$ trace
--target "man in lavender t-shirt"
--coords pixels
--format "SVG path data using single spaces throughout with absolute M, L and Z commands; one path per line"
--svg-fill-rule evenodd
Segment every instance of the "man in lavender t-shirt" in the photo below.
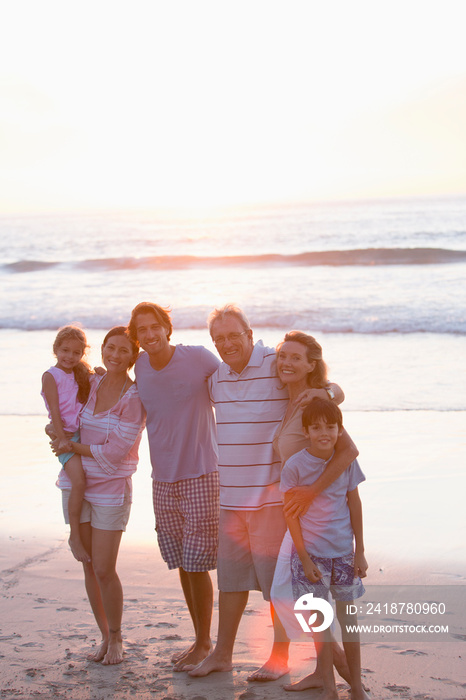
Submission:
M 208 654 L 211 647 L 210 630 L 213 602 L 213 589 L 209 571 L 216 568 L 218 537 L 219 498 L 218 463 L 215 422 L 206 380 L 218 368 L 219 361 L 212 353 L 201 346 L 170 345 L 172 326 L 170 317 L 166 310 L 153 303 L 142 302 L 133 309 L 129 326 L 130 337 L 137 341 L 143 350 L 136 363 L 135 370 L 138 392 L 147 414 L 146 426 L 148 435 L 152 467 L 153 497 L 157 536 L 162 557 L 170 569 L 178 568 L 182 587 L 193 622 L 196 642 L 187 650 L 172 658 L 177 670 L 184 670 L 200 663 Z

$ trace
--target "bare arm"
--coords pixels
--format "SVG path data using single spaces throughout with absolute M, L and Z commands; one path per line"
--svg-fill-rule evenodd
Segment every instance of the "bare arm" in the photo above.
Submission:
M 90 445 L 86 445 L 81 443 L 73 442 L 70 441 L 69 446 L 69 450 L 79 455 L 88 457 L 92 458 L 93 456 L 91 450 Z
M 326 400 L 330 400 L 329 394 L 325 388 L 310 388 L 303 391 L 293 402 L 303 408 L 314 398 L 321 398 Z M 332 401 L 338 405 L 344 401 L 345 397 L 344 392 L 338 384 L 334 383 L 329 383 L 327 388 L 331 389 L 334 394 Z
M 359 494 L 357 487 L 347 494 L 347 500 L 350 513 L 351 525 L 353 529 L 355 544 L 354 575 L 362 578 L 366 577 L 368 565 L 364 553 L 363 526 L 362 503 Z
M 291 497 L 285 505 L 284 510 L 285 517 L 290 516 L 296 518 L 306 511 L 316 496 L 318 495 L 339 477 L 344 471 L 357 457 L 359 453 L 355 445 L 346 430 L 343 430 L 335 446 L 335 451 L 334 455 L 319 478 L 311 486 L 302 486 L 296 487 L 290 490 Z
M 64 430 L 59 408 L 59 403 L 58 390 L 54 379 L 50 372 L 45 372 L 42 377 L 42 389 L 48 405 L 54 432 L 60 443 L 65 443 L 68 439 Z
M 300 522 L 298 518 L 286 517 L 286 522 L 303 567 L 306 577 L 312 582 L 318 581 L 322 576 L 321 572 L 311 559 L 305 548 Z M 289 492 L 286 492 L 284 496 L 285 504 L 287 503 Z

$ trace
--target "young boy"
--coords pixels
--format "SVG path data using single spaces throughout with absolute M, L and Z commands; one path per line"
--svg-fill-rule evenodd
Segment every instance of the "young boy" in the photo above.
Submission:
M 349 606 L 365 592 L 360 577 L 365 577 L 368 566 L 364 554 L 362 519 L 362 508 L 357 486 L 366 479 L 356 459 L 341 476 L 315 499 L 307 512 L 298 519 L 288 517 L 287 523 L 293 542 L 291 561 L 293 596 L 295 601 L 306 593 L 328 600 L 330 591 L 336 603 L 337 616 L 343 632 L 343 644 L 351 678 L 351 700 L 367 700 L 369 696 L 364 692 L 361 677 L 359 633 L 346 633 L 347 626 L 357 624 L 357 617 L 348 613 Z M 285 494 L 285 504 L 288 491 L 295 486 L 312 484 L 320 475 L 333 454 L 335 444 L 342 430 L 342 414 L 337 405 L 330 401 L 316 398 L 303 410 L 302 423 L 304 433 L 309 440 L 309 447 L 295 454 L 286 462 L 282 472 L 280 488 Z M 324 685 L 324 695 L 320 700 L 337 700 L 338 696 L 333 672 L 333 661 L 330 629 L 314 634 L 318 662 Z

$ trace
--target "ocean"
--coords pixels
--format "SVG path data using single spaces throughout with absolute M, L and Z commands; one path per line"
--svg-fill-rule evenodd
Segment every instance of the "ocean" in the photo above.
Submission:
M 253 327 L 304 328 L 326 333 L 431 333 L 465 334 L 466 198 L 359 202 L 251 209 L 203 220 L 174 220 L 147 213 L 0 217 L 0 290 L 2 301 L 0 328 L 30 330 L 53 329 L 77 319 L 87 328 L 104 328 L 127 321 L 130 309 L 139 301 L 149 298 L 172 308 L 174 324 L 179 329 L 204 329 L 206 317 L 214 305 L 234 301 L 246 309 Z
M 41 373 L 55 362 L 50 349 L 58 326 L 79 321 L 89 337 L 91 364 L 98 364 L 100 343 L 108 328 L 128 321 L 132 307 L 145 299 L 171 308 L 174 327 L 173 342 L 203 344 L 215 352 L 206 329 L 206 317 L 213 307 L 233 302 L 241 306 L 250 319 L 256 338 L 274 347 L 290 328 L 310 332 L 322 343 L 331 379 L 341 385 L 347 397 L 342 407 L 346 425 L 361 452 L 360 460 L 367 477 L 369 540 L 377 543 L 380 552 L 412 558 L 414 540 L 416 557 L 448 556 L 455 561 L 464 556 L 464 516 L 460 495 L 464 490 L 466 391 L 466 197 L 309 204 L 241 209 L 211 218 L 179 219 L 152 212 L 0 216 L 1 259 L 0 264 L 0 390 L 0 414 L 9 456 L 4 461 L 3 486 L 7 495 L 0 512 L 4 530 L 27 532 L 27 521 L 16 508 L 17 499 L 24 499 L 23 483 L 32 485 L 24 506 L 39 512 L 41 532 L 56 533 L 61 516 L 50 470 L 55 466 L 42 433 L 46 413 L 39 393 Z M 135 510 L 130 524 L 139 538 L 151 529 L 149 469 L 145 439 L 135 483 Z M 447 530 L 450 540 L 446 554 L 444 544 Z

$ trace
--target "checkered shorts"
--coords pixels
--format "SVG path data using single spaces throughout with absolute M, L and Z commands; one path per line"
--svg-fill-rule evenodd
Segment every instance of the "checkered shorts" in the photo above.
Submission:
M 181 568 L 189 572 L 202 572 L 216 568 L 217 562 L 219 507 L 219 476 L 217 471 L 202 476 L 172 483 L 153 481 L 153 501 L 158 541 L 162 557 L 170 569 Z

